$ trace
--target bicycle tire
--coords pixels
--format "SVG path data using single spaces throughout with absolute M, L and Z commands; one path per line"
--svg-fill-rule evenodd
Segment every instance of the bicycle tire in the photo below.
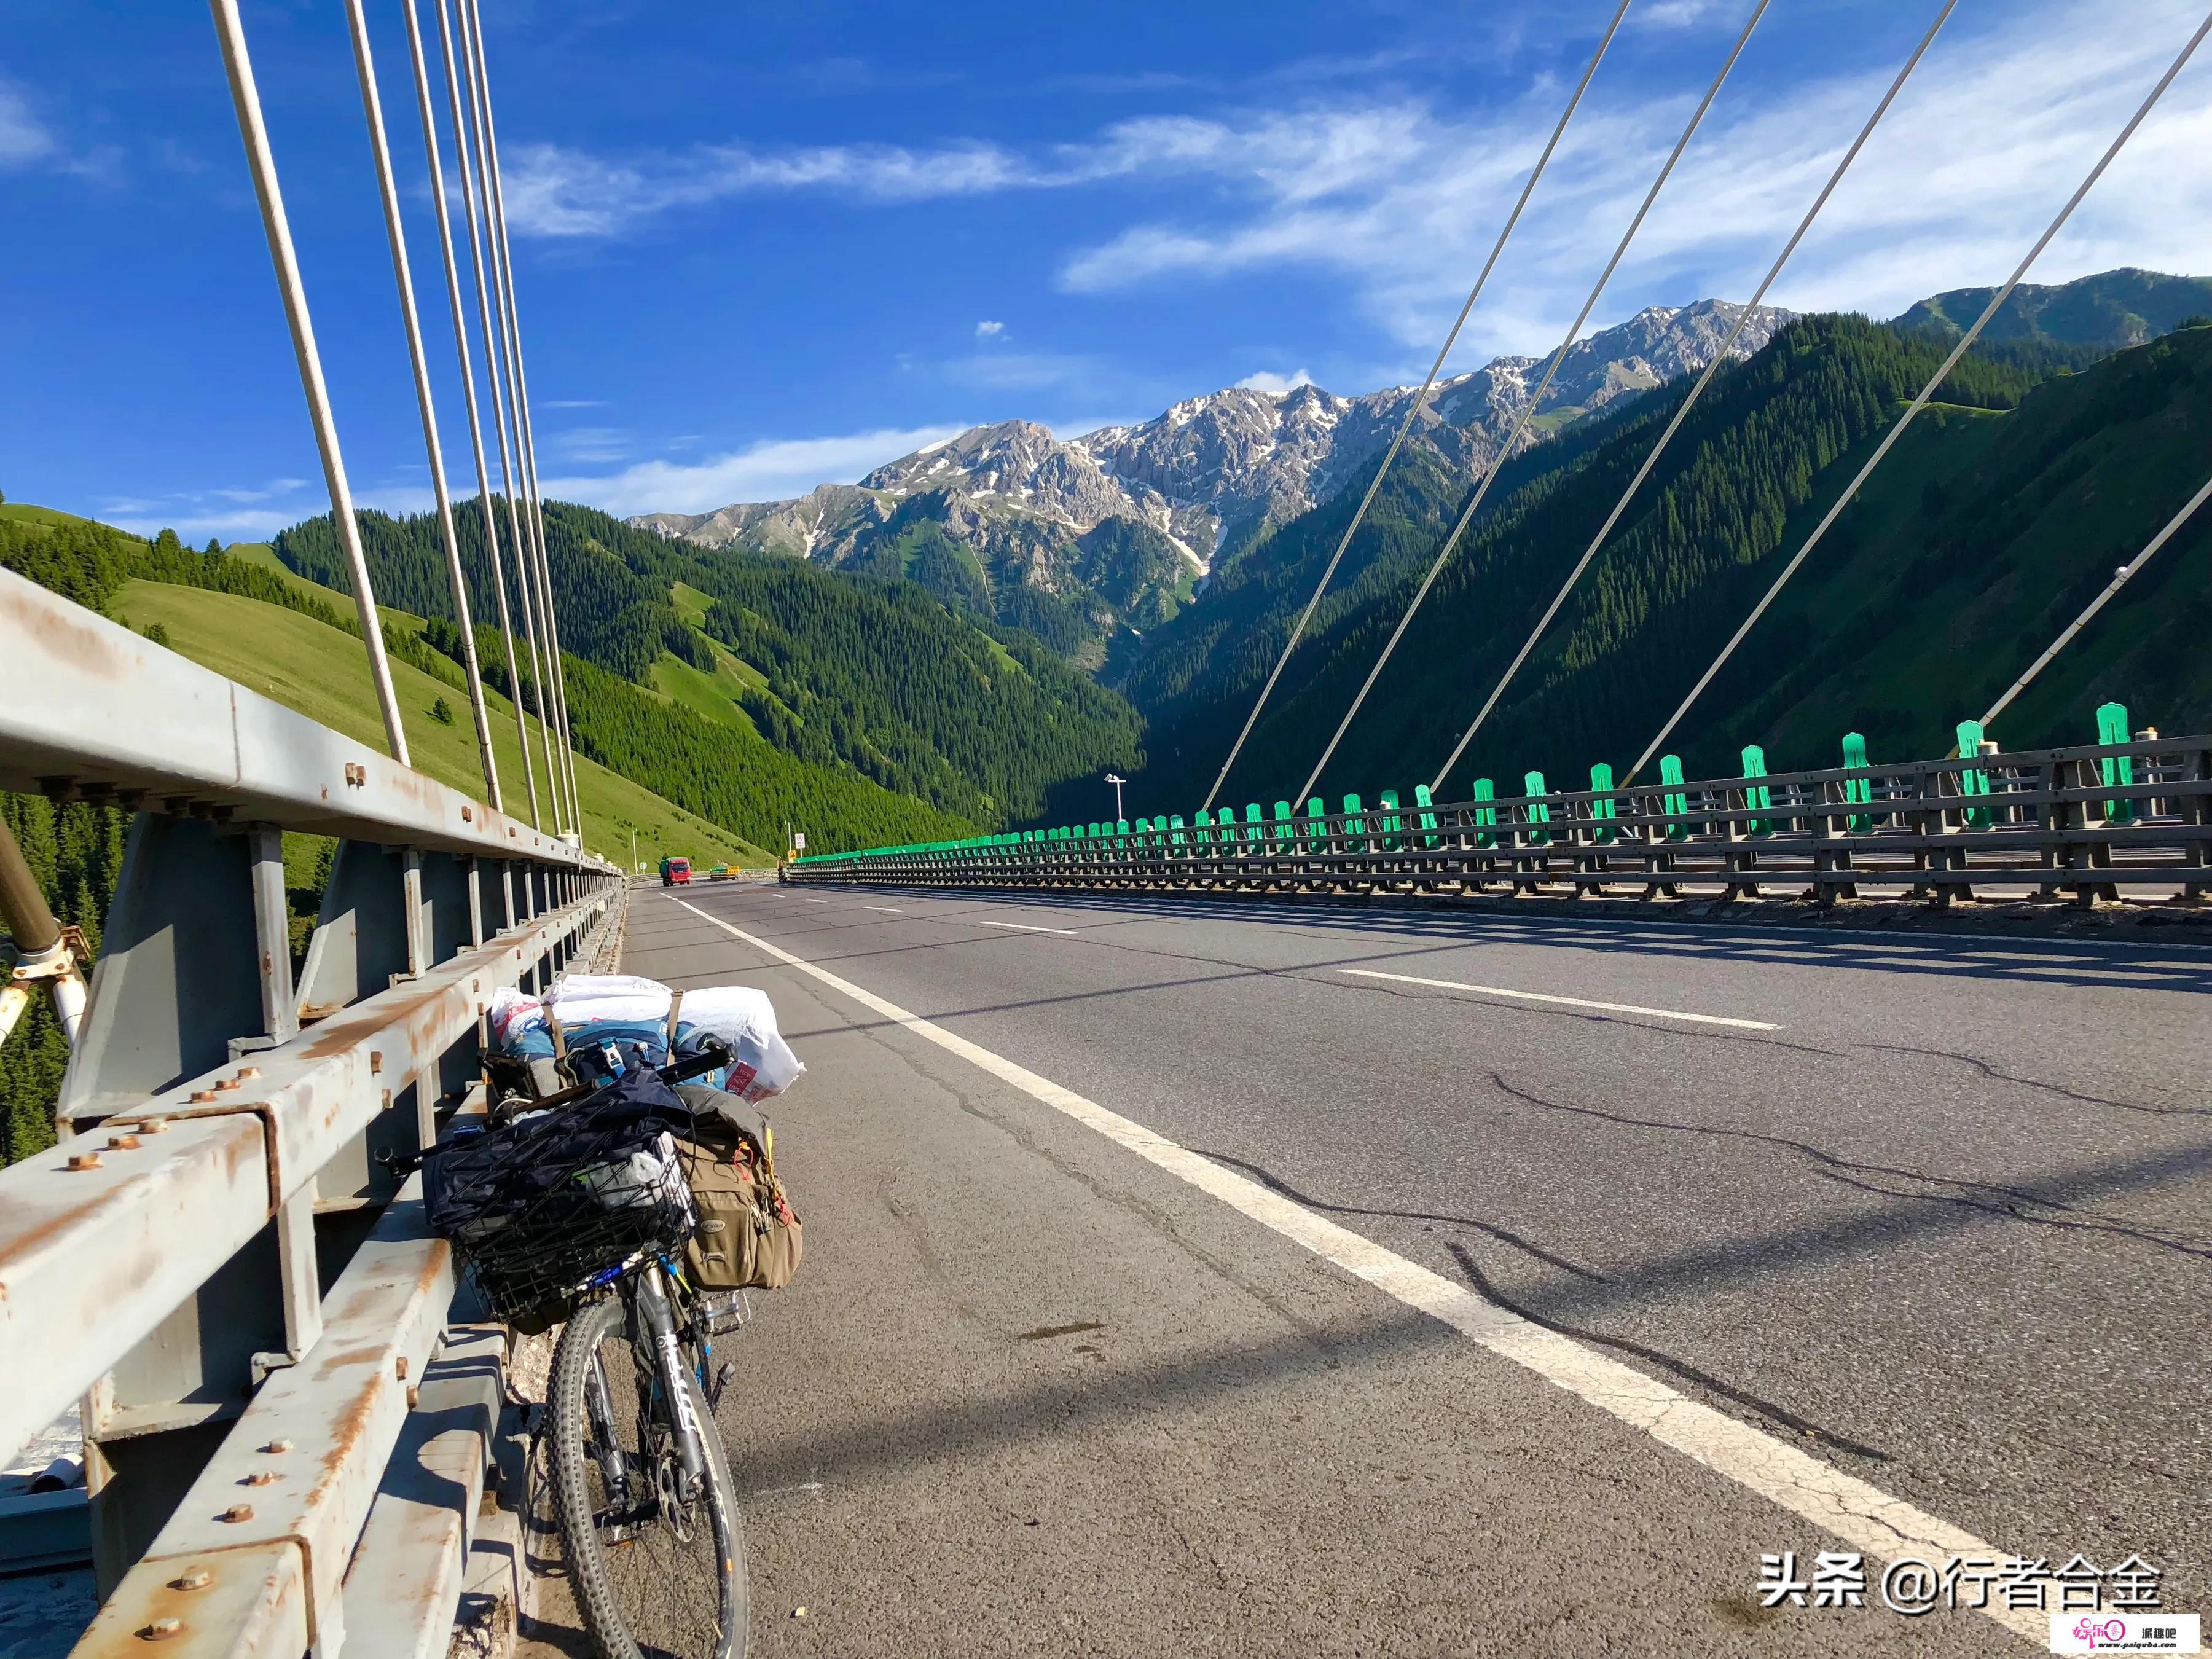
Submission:
M 749 1603 L 741 1524 L 725 1448 L 695 1377 L 684 1376 L 704 1452 L 707 1483 L 700 1498 L 683 1510 L 703 1512 L 708 1528 L 692 1523 L 690 1540 L 659 1514 L 610 1547 L 597 1521 L 612 1500 L 596 1455 L 586 1392 L 597 1358 L 613 1401 L 616 1438 L 640 1475 L 651 1478 L 641 1441 L 653 1431 L 659 1407 L 637 1407 L 637 1376 L 658 1375 L 650 1352 L 640 1352 L 629 1341 L 624 1302 L 610 1297 L 577 1311 L 556 1346 L 549 1391 L 549 1439 L 556 1506 L 570 1577 L 583 1620 L 604 1659 L 741 1659 L 747 1649 Z M 712 1573 L 711 1611 L 701 1580 Z

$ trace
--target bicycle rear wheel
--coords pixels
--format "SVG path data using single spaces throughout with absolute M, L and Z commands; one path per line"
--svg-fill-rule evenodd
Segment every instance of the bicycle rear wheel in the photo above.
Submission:
M 579 1607 L 605 1659 L 739 1659 L 746 1649 L 748 1606 L 741 1528 L 726 1454 L 696 1378 L 682 1377 L 703 1452 L 704 1482 L 687 1502 L 676 1453 L 676 1424 L 647 1335 L 634 1342 L 629 1303 L 610 1298 L 577 1311 L 557 1346 L 549 1392 L 550 1447 L 558 1512 Z

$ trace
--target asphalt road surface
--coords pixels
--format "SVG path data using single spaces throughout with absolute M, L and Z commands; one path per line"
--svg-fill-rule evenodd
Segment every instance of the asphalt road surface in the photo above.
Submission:
M 1881 1607 L 1886 1559 L 1991 1551 L 1953 1593 L 1970 1603 L 2007 1559 L 2159 1567 L 2167 1608 L 2209 1613 L 2207 1289 L 2212 1260 L 2212 954 L 2150 949 L 1238 904 L 750 886 L 635 895 L 625 967 L 684 986 L 740 981 L 768 988 L 809 1073 L 774 1108 L 779 1162 L 807 1224 L 805 1266 L 737 1340 L 745 1363 L 720 1414 L 744 1498 L 757 1652 L 860 1655 L 2032 1652 L 2045 1615 Z M 1864 1607 L 1761 1606 L 1762 1555 L 1791 1552 L 1804 1578 L 1822 1551 L 1866 1553 Z

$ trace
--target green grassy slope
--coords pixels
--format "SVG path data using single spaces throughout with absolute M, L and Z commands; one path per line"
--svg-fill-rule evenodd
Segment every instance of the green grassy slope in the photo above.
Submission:
M 8 502 L 0 504 L 0 521 L 40 527 L 50 527 L 59 525 L 89 525 L 96 522 L 58 510 L 29 504 Z
M 720 683 L 730 671 L 748 683 L 740 701 L 767 744 L 807 767 L 854 776 L 951 817 L 992 827 L 1035 816 L 1054 785 L 1136 764 L 1143 725 L 1127 705 L 1045 651 L 1033 637 L 952 610 L 915 584 L 830 571 L 783 556 L 702 550 L 629 526 L 590 508 L 558 501 L 545 504 L 547 538 L 564 649 L 635 686 L 653 689 L 742 735 L 719 707 L 730 688 L 719 684 L 709 708 L 706 686 L 669 670 L 670 657 Z M 398 520 L 364 512 L 360 520 L 379 598 L 439 621 L 451 611 L 441 538 L 434 515 Z M 279 559 L 295 572 L 333 588 L 349 584 L 338 538 L 326 517 L 288 528 L 271 544 Z M 478 515 L 465 512 L 458 521 L 474 613 L 483 621 L 491 588 Z M 903 810 L 878 801 L 878 824 Z M 827 829 L 817 813 L 810 837 Z
M 301 615 L 237 596 L 142 580 L 126 582 L 115 603 L 116 617 L 138 629 L 157 622 L 167 629 L 172 648 L 327 726 L 381 750 L 384 732 L 359 641 Z M 770 854 L 580 756 L 577 770 L 586 848 L 617 862 L 628 862 L 635 828 L 640 859 L 655 860 L 665 853 L 683 853 L 704 864 L 722 861 L 757 866 L 773 861 Z M 484 791 L 465 696 L 405 663 L 391 665 L 416 769 L 480 799 Z M 530 807 L 510 703 L 488 690 L 496 760 L 509 814 L 527 823 Z M 546 800 L 537 722 L 529 725 L 542 802 Z M 452 726 L 433 720 L 428 711 L 441 696 L 456 715 Z
M 754 722 L 738 700 L 748 686 L 728 654 L 717 653 L 715 671 L 710 674 L 665 652 L 657 659 L 648 676 L 651 687 L 673 702 L 710 720 L 758 736 Z

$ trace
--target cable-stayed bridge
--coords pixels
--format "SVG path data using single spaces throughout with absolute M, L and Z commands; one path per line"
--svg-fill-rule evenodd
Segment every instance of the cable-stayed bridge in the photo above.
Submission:
M 1943 757 L 1875 757 L 1841 732 L 1833 766 L 1691 780 L 1662 752 L 1783 588 L 2181 74 L 2212 19 L 2177 54 L 1648 745 L 1585 780 L 1455 773 L 1726 357 L 1691 389 L 1429 782 L 1315 793 L 1520 430 L 1480 475 L 1310 776 L 1224 793 L 1297 647 L 1573 118 L 1630 1 L 1613 15 L 1212 790 L 1184 813 L 799 859 L 773 885 L 625 886 L 584 849 L 488 65 L 476 0 L 406 0 L 403 58 L 422 140 L 476 481 L 473 507 L 450 486 L 372 41 L 383 9 L 345 0 L 450 578 L 484 788 L 444 788 L 410 767 L 314 330 L 235 0 L 211 0 L 216 34 L 362 621 L 388 752 L 374 750 L 0 572 L 0 786 L 136 813 L 118 897 L 90 985 L 12 841 L 0 839 L 0 896 L 19 959 L 0 1024 L 50 996 L 72 1036 L 60 1140 L 0 1175 L 0 1436 L 12 1453 L 74 1405 L 85 1484 L 0 1513 L 17 1563 L 79 1528 L 99 1582 L 85 1653 L 574 1650 L 587 1640 L 544 1557 L 507 1334 L 466 1317 L 447 1250 L 393 1169 L 482 1105 L 471 1088 L 489 998 L 577 965 L 767 987 L 813 1075 L 780 1111 L 810 1274 L 740 1339 L 744 1370 L 720 1411 L 736 1454 L 763 1650 L 1246 1652 L 2033 1650 L 2052 1614 L 2207 1600 L 2201 1422 L 2209 1144 L 2199 1061 L 2211 975 L 2212 736 L 2161 732 L 2159 710 L 2085 710 L 2078 744 L 2007 748 L 2002 717 L 2147 562 L 2193 528 L 2211 480 L 2173 514 Z M 480 514 L 525 777 L 501 780 L 455 516 Z M 1549 364 L 1548 380 L 1769 10 L 1753 5 Z M 1741 314 L 1751 316 L 1953 14 L 1935 4 L 1926 27 Z M 295 981 L 281 837 L 306 830 L 339 839 Z

